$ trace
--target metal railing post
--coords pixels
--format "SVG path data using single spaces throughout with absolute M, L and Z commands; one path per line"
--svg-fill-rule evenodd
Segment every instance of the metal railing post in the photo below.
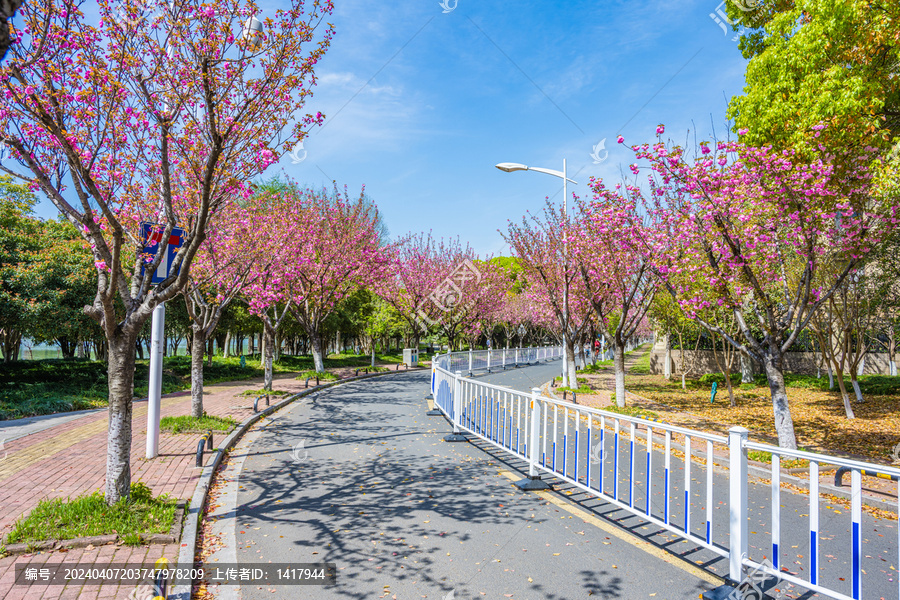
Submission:
M 541 392 L 539 388 L 531 388 L 530 407 L 531 412 L 530 427 L 530 433 L 528 443 L 528 450 L 529 472 L 527 477 L 517 482 L 516 486 L 526 491 L 543 490 L 549 489 L 550 486 L 545 482 L 541 480 L 538 468 L 540 452 L 539 450 L 540 440 L 541 416 L 540 404 Z
M 741 427 L 731 427 L 729 431 L 728 441 L 729 447 L 729 530 L 730 534 L 729 551 L 729 576 L 732 581 L 739 582 L 743 579 L 742 561 L 749 553 L 748 535 L 748 459 L 745 444 L 748 439 L 748 429 Z
M 473 352 L 471 347 L 470 346 L 468 353 L 468 375 L 472 376 L 473 368 Z
M 463 442 L 468 440 L 460 431 L 460 425 L 462 417 L 462 375 L 461 371 L 456 371 L 454 376 L 453 391 L 451 402 L 452 410 L 451 421 L 453 424 L 453 432 L 445 437 L 443 441 L 452 442 Z M 471 350 L 470 352 L 470 361 L 471 359 Z
M 490 374 L 491 370 L 491 364 L 492 350 L 489 346 L 487 353 L 487 370 Z
M 519 360 L 519 349 L 520 348 L 516 347 L 515 352 L 515 367 L 518 368 Z
M 502 358 L 502 367 L 504 371 L 506 368 L 506 359 L 507 349 L 503 347 Z

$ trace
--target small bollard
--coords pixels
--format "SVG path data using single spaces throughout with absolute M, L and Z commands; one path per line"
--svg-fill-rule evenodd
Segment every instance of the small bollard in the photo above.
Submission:
M 212 430 L 209 430 L 206 435 L 207 443 L 207 450 L 211 452 L 213 449 L 213 434 Z
M 308 388 L 309 380 L 311 379 L 311 375 L 310 377 L 307 377 L 305 381 L 305 387 Z
M 266 394 L 265 395 L 261 395 L 256 398 L 253 405 L 254 413 L 259 411 L 258 410 L 258 402 L 263 398 L 267 399 L 266 400 L 266 406 L 269 406 L 269 396 L 270 395 Z
M 319 386 L 319 377 L 320 376 L 316 375 L 316 386 Z
M 203 467 L 203 459 L 204 451 L 206 444 L 206 436 L 200 438 L 198 443 L 196 456 L 195 467 Z
M 574 390 L 572 391 L 573 397 L 573 403 L 577 404 L 577 395 L 575 391 Z
M 353 376 L 358 376 L 360 370 L 358 367 L 355 371 L 355 375 Z
M 563 391 L 563 400 L 566 400 L 567 398 L 567 392 L 565 391 Z
M 168 560 L 164 558 L 161 558 L 156 561 L 153 583 L 155 598 L 168 598 L 168 580 L 167 575 L 171 573 Z
M 168 598 L 168 581 L 165 576 L 166 571 L 160 571 L 156 576 L 154 580 L 154 586 L 156 594 L 155 598 Z
M 368 368 L 366 368 L 364 372 L 366 373 L 364 374 L 368 374 L 369 370 L 368 372 Z

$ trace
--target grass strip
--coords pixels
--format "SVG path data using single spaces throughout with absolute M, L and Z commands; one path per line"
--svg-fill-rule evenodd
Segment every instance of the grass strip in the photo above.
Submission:
M 121 501 L 111 506 L 106 503 L 103 493 L 99 491 L 71 499 L 43 499 L 29 514 L 17 520 L 7 538 L 7 543 L 28 543 L 46 540 L 69 539 L 79 537 L 117 534 L 130 543 L 138 543 L 140 534 L 168 533 L 173 525 L 177 501 L 165 494 L 154 498 L 149 487 L 140 482 L 131 483 L 131 499 Z
M 161 431 L 171 432 L 175 434 L 181 433 L 200 432 L 205 432 L 209 430 L 227 432 L 237 425 L 238 421 L 229 416 L 222 417 L 205 414 L 200 419 L 187 415 L 162 417 L 160 421 L 160 427 Z
M 335 381 L 340 378 L 336 375 L 326 371 L 316 372 L 318 371 L 309 370 L 303 372 L 295 378 L 299 380 L 304 380 L 308 378 L 314 379 L 317 378 L 321 381 Z

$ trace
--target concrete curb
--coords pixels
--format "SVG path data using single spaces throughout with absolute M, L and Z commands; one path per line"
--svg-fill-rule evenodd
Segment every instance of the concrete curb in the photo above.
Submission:
M 212 478 L 225 455 L 251 426 L 264 417 L 285 407 L 293 402 L 310 394 L 345 383 L 394 374 L 420 371 L 424 369 L 408 369 L 403 371 L 393 371 L 365 374 L 322 384 L 302 391 L 266 408 L 244 420 L 215 450 L 211 461 L 204 466 L 188 508 L 181 537 L 182 541 L 177 562 L 178 565 L 194 565 L 194 560 L 199 531 Z M 190 600 L 192 584 L 175 586 L 166 597 L 170 600 Z

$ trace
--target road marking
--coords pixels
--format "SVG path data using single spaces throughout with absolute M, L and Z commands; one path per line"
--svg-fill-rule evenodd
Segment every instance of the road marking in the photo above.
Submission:
M 547 491 L 532 491 L 531 493 L 574 515 L 631 545 L 684 571 L 715 586 L 722 585 L 725 581 L 721 578 L 698 567 L 685 560 L 641 539 L 640 537 L 623 530 L 568 502 Z M 499 470 L 499 473 L 512 481 L 519 481 L 523 477 L 508 470 Z

